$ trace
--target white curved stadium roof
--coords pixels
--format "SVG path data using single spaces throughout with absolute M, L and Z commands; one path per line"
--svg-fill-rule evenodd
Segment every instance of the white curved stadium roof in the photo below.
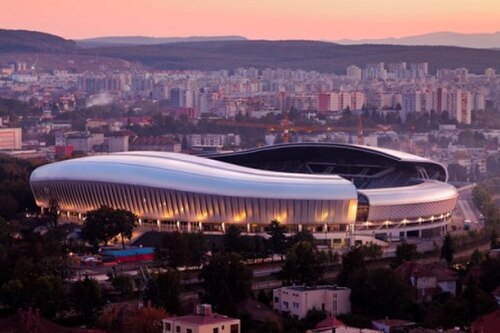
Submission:
M 357 199 L 357 191 L 352 183 L 338 176 L 332 175 L 320 175 L 298 174 L 271 172 L 248 168 L 195 156 L 175 153 L 153 152 L 130 152 L 80 158 L 53 163 L 37 168 L 31 175 L 30 182 L 57 180 L 92 181 L 145 186 L 170 189 L 189 192 L 238 197 L 247 197 L 277 199 L 321 200 L 344 200 Z

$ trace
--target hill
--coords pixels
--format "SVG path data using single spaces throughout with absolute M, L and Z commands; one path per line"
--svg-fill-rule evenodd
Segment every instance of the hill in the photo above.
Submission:
M 490 33 L 484 33 L 468 34 L 449 32 L 434 32 L 434 33 L 398 38 L 374 39 L 351 40 L 347 39 L 336 41 L 337 43 L 346 45 L 363 44 L 380 44 L 403 45 L 408 45 L 447 46 L 452 46 L 474 48 L 500 48 L 500 32 Z
M 68 53 L 76 51 L 76 43 L 73 41 L 64 39 L 57 36 L 45 33 L 23 30 L 14 30 L 0 29 L 0 53 L 23 52 L 63 53 Z
M 362 67 L 369 63 L 383 62 L 387 63 L 404 61 L 409 63 L 428 62 L 431 73 L 440 68 L 457 68 L 464 67 L 475 73 L 483 73 L 485 68 L 492 67 L 500 72 L 500 58 L 497 51 L 493 50 L 463 48 L 443 46 L 408 46 L 386 45 L 341 45 L 327 42 L 309 41 L 249 41 L 223 41 L 174 43 L 158 45 L 99 47 L 82 50 L 83 53 L 124 59 L 133 62 L 138 62 L 155 69 L 165 69 L 184 70 L 188 69 L 209 70 L 234 69 L 238 67 L 277 68 L 285 68 L 311 70 L 326 72 L 344 73 L 347 66 L 354 64 Z
M 202 36 L 180 37 L 156 37 L 134 36 L 119 36 L 117 37 L 101 37 L 78 40 L 76 42 L 79 47 L 113 46 L 122 45 L 120 46 L 131 45 L 150 45 L 171 43 L 184 42 L 216 41 L 223 41 L 246 40 L 246 37 L 236 36 Z

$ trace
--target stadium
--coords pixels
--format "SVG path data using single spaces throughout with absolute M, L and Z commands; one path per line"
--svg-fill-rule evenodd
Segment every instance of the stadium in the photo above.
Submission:
M 333 246 L 349 245 L 353 242 L 382 241 L 394 241 L 410 238 L 432 238 L 445 233 L 457 200 L 457 190 L 447 183 L 447 170 L 440 164 L 418 156 L 391 150 L 358 145 L 323 143 L 298 143 L 269 146 L 238 152 L 212 155 L 203 157 L 175 153 L 153 152 L 130 152 L 86 157 L 58 162 L 39 167 L 31 175 L 30 182 L 36 202 L 43 209 L 49 207 L 49 200 L 57 200 L 62 213 L 73 219 L 83 219 L 86 212 L 104 205 L 129 210 L 136 214 L 142 227 L 165 231 L 178 230 L 192 232 L 223 233 L 229 225 L 236 225 L 249 234 L 262 233 L 272 220 L 277 220 L 291 233 L 309 229 L 317 239 L 323 239 Z

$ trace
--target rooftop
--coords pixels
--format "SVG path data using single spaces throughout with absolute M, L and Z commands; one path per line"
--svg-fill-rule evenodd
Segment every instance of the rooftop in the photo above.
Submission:
M 303 291 L 325 290 L 333 290 L 331 291 L 340 290 L 347 290 L 348 288 L 335 285 L 322 285 L 320 286 L 309 287 L 307 286 L 293 286 L 283 287 L 281 288 L 288 289 L 289 289 L 302 292 Z

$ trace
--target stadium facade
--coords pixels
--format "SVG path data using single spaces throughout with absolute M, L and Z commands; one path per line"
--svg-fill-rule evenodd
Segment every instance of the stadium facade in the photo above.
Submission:
M 224 232 L 228 225 L 238 225 L 247 233 L 262 233 L 271 220 L 279 220 L 290 233 L 308 229 L 319 239 L 328 239 L 332 245 L 343 245 L 352 241 L 393 240 L 415 237 L 433 237 L 445 233 L 457 200 L 457 190 L 447 183 L 447 171 L 442 165 L 427 159 L 401 152 L 364 146 L 340 144 L 286 144 L 253 149 L 240 152 L 201 157 L 174 153 L 148 152 L 133 152 L 87 157 L 53 163 L 37 168 L 31 175 L 30 182 L 37 204 L 46 209 L 51 199 L 57 200 L 61 211 L 69 217 L 82 219 L 87 212 L 103 205 L 130 210 L 138 216 L 140 225 L 168 231 L 173 230 L 215 232 Z

